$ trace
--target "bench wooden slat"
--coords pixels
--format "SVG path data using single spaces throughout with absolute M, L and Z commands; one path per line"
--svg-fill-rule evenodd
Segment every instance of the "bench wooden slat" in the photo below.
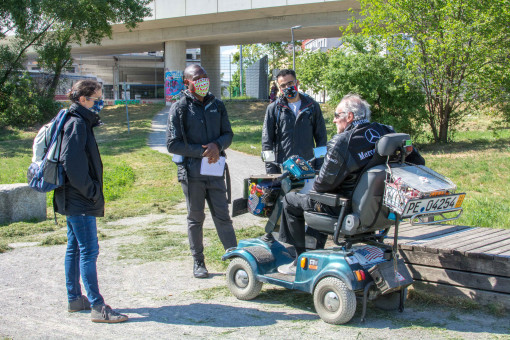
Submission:
M 413 279 L 423 281 L 446 284 L 468 288 L 490 291 L 508 294 L 510 294 L 510 278 L 506 277 L 482 274 L 456 270 L 433 267 L 424 266 L 416 264 L 409 264 L 407 265 L 412 275 Z
M 411 286 L 417 289 L 427 291 L 433 294 L 450 297 L 453 296 L 461 297 L 472 300 L 485 305 L 490 304 L 502 306 L 509 310 L 510 310 L 510 299 L 508 294 L 492 292 L 448 285 L 439 283 L 434 283 L 417 281 Z
M 416 248 L 411 250 L 400 250 L 400 254 L 406 263 L 457 270 L 473 273 L 477 273 L 501 276 L 510 277 L 510 262 L 507 258 L 488 256 L 479 256 L 479 254 L 474 254 L 477 256 L 465 256 L 458 253 L 436 253 L 425 251 Z
M 454 248 L 458 251 L 477 251 L 477 249 L 506 239 L 507 240 L 505 233 L 500 232 L 496 232 L 496 233 L 487 234 L 486 236 L 475 241 L 470 242 L 461 246 L 459 245 Z
M 469 245 L 481 240 L 485 240 L 489 237 L 494 234 L 498 234 L 498 230 L 485 230 L 481 228 L 481 230 L 466 237 L 465 236 L 459 237 L 455 240 L 451 240 L 448 242 L 432 242 L 426 246 L 433 247 L 444 249 L 450 249 L 459 250 L 459 248 L 464 246 Z

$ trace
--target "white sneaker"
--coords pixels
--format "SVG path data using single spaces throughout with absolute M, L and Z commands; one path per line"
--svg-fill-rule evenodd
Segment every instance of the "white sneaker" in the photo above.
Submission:
M 294 261 L 288 264 L 282 265 L 277 268 L 278 272 L 282 274 L 289 275 L 294 275 L 296 274 L 297 266 L 297 262 L 295 259 Z

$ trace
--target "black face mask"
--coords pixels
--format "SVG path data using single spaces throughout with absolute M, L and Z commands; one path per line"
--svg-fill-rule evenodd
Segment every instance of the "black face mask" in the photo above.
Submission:
M 297 87 L 298 86 L 292 86 L 285 88 L 283 91 L 284 96 L 288 99 L 292 99 L 296 98 L 297 94 L 298 94 Z

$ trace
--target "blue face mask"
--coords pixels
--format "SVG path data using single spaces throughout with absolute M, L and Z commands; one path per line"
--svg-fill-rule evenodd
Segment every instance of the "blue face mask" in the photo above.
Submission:
M 103 100 L 96 100 L 95 99 L 94 104 L 89 110 L 97 114 L 103 109 L 104 105 L 104 104 Z

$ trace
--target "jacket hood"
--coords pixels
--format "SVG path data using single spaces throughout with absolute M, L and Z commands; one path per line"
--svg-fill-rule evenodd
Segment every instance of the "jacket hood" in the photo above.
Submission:
M 99 115 L 89 110 L 81 105 L 77 103 L 73 103 L 70 107 L 69 110 L 70 112 L 78 114 L 86 123 L 91 125 L 89 126 L 95 127 L 103 124 L 100 119 Z

